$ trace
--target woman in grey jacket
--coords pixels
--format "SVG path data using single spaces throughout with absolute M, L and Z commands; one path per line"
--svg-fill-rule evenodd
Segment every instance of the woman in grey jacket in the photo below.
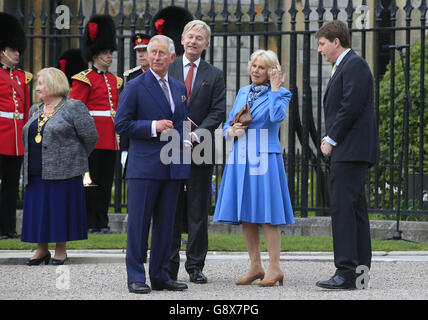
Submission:
M 88 111 L 87 107 L 81 102 L 67 97 L 70 89 L 67 78 L 63 72 L 55 68 L 44 68 L 38 74 L 36 90 L 42 103 L 33 105 L 30 110 L 29 120 L 23 129 L 24 159 L 24 179 L 25 191 L 23 221 L 21 240 L 25 242 L 38 243 L 38 247 L 32 258 L 27 261 L 27 265 L 37 265 L 43 262 L 48 265 L 51 255 L 48 248 L 48 242 L 56 242 L 55 256 L 51 262 L 56 265 L 63 264 L 66 259 L 66 241 L 87 239 L 86 211 L 82 175 L 88 171 L 88 157 L 97 143 L 98 136 L 94 122 Z

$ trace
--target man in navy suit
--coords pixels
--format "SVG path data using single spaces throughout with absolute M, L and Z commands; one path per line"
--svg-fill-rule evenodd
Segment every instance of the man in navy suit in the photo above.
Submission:
M 186 87 L 180 82 L 168 76 L 168 67 L 175 57 L 174 43 L 169 37 L 158 35 L 151 38 L 147 49 L 150 69 L 128 83 L 121 95 L 115 121 L 115 128 L 118 134 L 124 134 L 130 138 L 126 178 L 128 182 L 128 231 L 126 261 L 129 292 L 146 294 L 152 290 L 171 290 L 178 291 L 187 289 L 187 285 L 172 281 L 168 273 L 168 264 L 171 248 L 175 211 L 181 182 L 189 177 L 190 164 L 184 164 L 183 123 L 187 118 Z M 149 272 L 151 288 L 146 284 L 146 276 L 143 260 L 143 255 L 148 239 L 150 220 L 153 216 Z M 170 142 L 163 140 L 162 133 L 170 132 L 174 129 L 180 137 L 180 143 L 169 147 Z M 174 154 L 180 153 L 180 160 L 167 164 L 165 153 L 166 146 Z
M 330 160 L 330 188 L 332 227 L 334 251 L 335 273 L 329 280 L 316 282 L 318 287 L 333 289 L 355 289 L 357 267 L 363 265 L 370 269 L 371 259 L 371 249 L 370 228 L 365 197 L 364 182 L 367 171 L 377 160 L 379 151 L 376 123 L 373 104 L 373 78 L 368 65 L 365 60 L 354 52 L 350 47 L 350 35 L 345 23 L 339 20 L 327 22 L 316 34 L 318 41 L 318 52 L 322 54 L 326 61 L 333 64 L 332 74 L 326 89 L 324 97 L 324 110 L 326 134 L 322 141 L 321 148 L 322 154 Z

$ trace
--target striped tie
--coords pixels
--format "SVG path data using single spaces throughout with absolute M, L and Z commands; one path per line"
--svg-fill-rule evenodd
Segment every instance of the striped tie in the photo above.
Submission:
M 168 102 L 170 105 L 171 106 L 170 98 L 169 93 L 168 87 L 166 85 L 166 80 L 162 78 L 162 79 L 159 80 L 162 82 L 162 86 L 161 86 L 164 93 Z

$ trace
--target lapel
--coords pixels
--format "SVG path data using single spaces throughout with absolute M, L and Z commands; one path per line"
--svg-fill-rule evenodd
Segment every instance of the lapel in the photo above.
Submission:
M 168 79 L 172 97 L 175 105 L 175 109 L 174 111 L 173 118 L 177 115 L 181 114 L 179 110 L 184 102 L 182 99 L 184 97 L 185 99 L 185 95 L 181 95 L 180 92 L 179 88 L 176 85 L 177 81 L 173 81 L 175 80 L 171 78 L 173 77 L 168 76 Z
M 151 71 L 147 70 L 143 75 L 143 80 L 145 85 L 148 90 L 147 90 L 152 97 L 153 99 L 158 105 L 165 115 L 166 114 L 169 118 L 173 115 L 172 114 L 171 108 L 164 93 L 157 80 L 154 76 Z
M 190 101 L 192 101 L 192 97 L 194 98 L 201 87 L 203 82 L 203 81 L 207 79 L 205 78 L 209 73 L 208 63 L 201 59 L 200 62 L 197 72 L 194 84 L 191 92 Z
M 176 58 L 174 62 L 171 65 L 171 72 L 169 72 L 170 75 L 177 80 L 178 80 L 184 83 L 183 64 L 183 56 L 179 56 L 181 57 Z
M 324 95 L 324 101 L 329 89 L 331 85 L 335 79 L 341 71 L 349 58 L 354 54 L 354 51 L 351 49 L 345 56 L 337 68 L 333 76 L 329 81 Z

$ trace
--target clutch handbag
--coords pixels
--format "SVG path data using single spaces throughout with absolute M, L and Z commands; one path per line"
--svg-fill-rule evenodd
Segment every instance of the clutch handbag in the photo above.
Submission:
M 230 124 L 230 126 L 232 126 L 236 123 L 240 123 L 244 126 L 248 126 L 252 121 L 253 120 L 251 114 L 250 109 L 247 104 L 234 116 L 234 117 Z

